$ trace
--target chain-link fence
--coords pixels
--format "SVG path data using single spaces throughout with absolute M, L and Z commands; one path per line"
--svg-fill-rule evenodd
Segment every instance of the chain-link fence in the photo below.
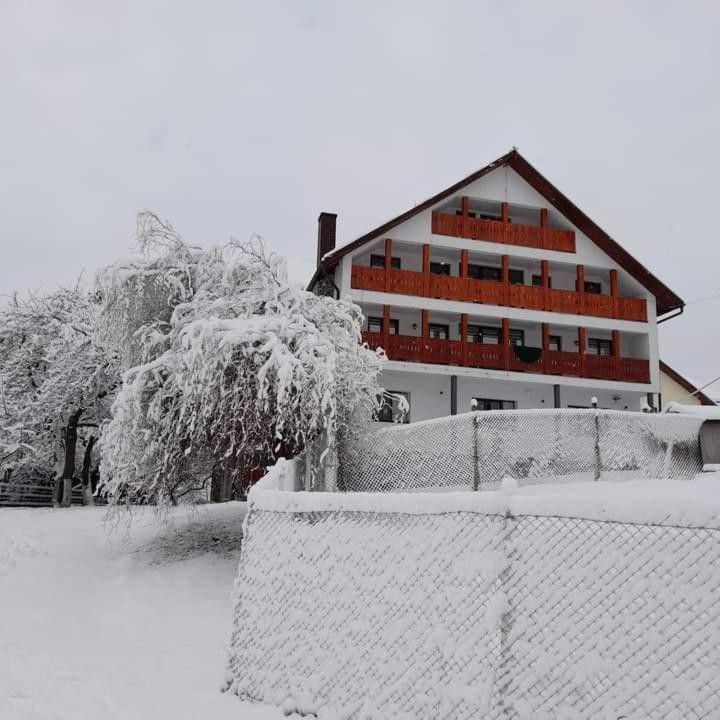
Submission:
M 548 515 L 516 515 L 492 506 L 493 493 L 411 496 L 293 495 L 265 491 L 270 500 L 252 507 L 242 552 L 227 686 L 241 697 L 281 705 L 286 712 L 322 718 L 544 720 L 682 720 L 720 717 L 720 526 L 716 521 L 703 528 L 660 523 L 638 524 Z
M 336 480 L 338 489 L 352 491 L 397 491 L 421 489 L 495 489 L 504 476 L 527 482 L 554 482 L 601 479 L 610 480 L 645 478 L 691 478 L 702 468 L 698 435 L 703 419 L 691 416 L 584 410 L 539 411 L 498 411 L 470 413 L 405 425 L 397 425 L 349 435 L 337 444 L 337 472 L 332 483 L 315 482 L 315 487 L 333 489 Z

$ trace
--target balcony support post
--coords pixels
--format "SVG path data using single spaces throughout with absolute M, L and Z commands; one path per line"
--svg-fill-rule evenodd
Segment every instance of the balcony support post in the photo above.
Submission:
M 548 356 L 549 350 L 549 323 L 542 323 L 542 347 L 543 369 L 543 374 L 548 374 L 549 366 L 549 360 Z
M 384 247 L 384 271 L 385 269 L 384 286 L 385 292 L 389 292 L 390 278 L 390 272 L 392 268 L 392 239 L 386 237 Z
M 469 199 L 466 195 L 461 198 L 461 227 L 460 236 L 466 238 L 470 237 L 469 227 L 469 223 L 468 221 L 470 216 L 469 209 Z
M 609 269 L 609 281 L 610 293 L 612 300 L 612 317 L 617 319 L 619 315 L 618 296 L 618 274 L 616 269 Z
M 430 294 L 430 244 L 425 243 L 422 247 L 422 262 L 423 284 L 423 295 L 428 298 Z
M 547 234 L 546 230 L 548 226 L 548 212 L 547 208 L 540 208 L 540 217 L 541 239 L 541 246 L 543 249 L 547 249 Z
M 389 359 L 390 356 L 389 349 L 390 323 L 391 305 L 383 305 L 383 347 Z
M 613 359 L 612 363 L 613 369 L 613 379 L 620 380 L 620 333 L 617 329 L 612 331 L 611 350 Z
M 509 370 L 510 364 L 510 337 L 509 318 L 503 318 L 502 321 L 501 338 L 501 342 L 503 349 L 503 362 L 505 370 Z
M 585 377 L 585 361 L 586 339 L 586 329 L 583 327 L 578 327 L 578 343 L 579 363 L 580 377 Z
M 450 415 L 457 415 L 457 375 L 451 375 L 450 411 Z
M 546 260 L 541 260 L 541 279 L 543 291 L 543 310 L 549 310 L 549 262 Z
M 468 364 L 467 358 L 468 326 L 468 314 L 464 313 L 461 316 L 460 328 L 461 342 L 462 364 L 464 366 Z
M 578 306 L 577 310 L 578 314 L 585 314 L 585 272 L 584 265 L 577 265 L 576 270 L 576 288 L 578 295 Z
M 507 226 L 509 222 L 509 204 L 506 202 L 501 202 L 501 220 L 503 224 L 502 241 L 503 243 L 507 243 Z
M 421 327 L 422 337 L 424 341 L 429 340 L 429 312 L 426 308 L 421 311 Z
M 501 255 L 501 281 L 503 285 L 502 288 L 502 304 L 506 306 L 510 306 L 510 299 L 511 295 L 509 283 L 509 255 Z
M 462 249 L 460 256 L 460 274 L 462 290 L 462 300 L 472 302 L 474 299 L 471 285 L 468 280 L 468 250 Z

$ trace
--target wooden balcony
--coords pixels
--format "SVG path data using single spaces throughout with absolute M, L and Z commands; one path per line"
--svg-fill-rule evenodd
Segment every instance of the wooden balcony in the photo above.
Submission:
M 476 217 L 439 212 L 433 212 L 431 226 L 434 234 L 486 241 L 503 244 L 574 253 L 575 249 L 575 232 L 542 226 L 534 226 L 511 223 L 507 221 L 482 219 Z
M 511 346 L 503 345 L 432 339 L 412 336 L 392 335 L 385 337 L 383 333 L 363 332 L 363 340 L 373 349 L 383 346 L 390 360 L 458 366 L 564 376 L 581 377 L 603 380 L 639 383 L 650 383 L 649 361 L 645 359 L 583 354 L 576 352 L 546 351 L 533 363 L 524 362 L 516 356 Z
M 647 305 L 644 299 L 595 294 L 574 291 L 432 274 L 428 275 L 415 271 L 353 266 L 351 276 L 351 288 L 459 301 L 599 317 L 642 322 L 647 321 Z

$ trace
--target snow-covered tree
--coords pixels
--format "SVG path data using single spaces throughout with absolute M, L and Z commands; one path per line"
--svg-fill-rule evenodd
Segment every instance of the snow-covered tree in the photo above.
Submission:
M 63 505 L 70 505 L 73 480 L 77 479 L 77 465 L 81 465 L 84 497 L 87 502 L 92 502 L 89 477 L 92 466 L 92 452 L 98 436 L 99 425 L 107 415 L 110 397 L 118 382 L 118 369 L 113 354 L 106 352 L 96 343 L 97 299 L 78 287 L 12 297 L 0 310 L 0 462 L 5 478 L 12 473 L 16 478 L 49 479 L 54 471 L 56 483 L 55 497 Z M 83 444 L 82 463 L 76 461 Z
M 141 361 L 126 371 L 101 448 L 105 488 L 115 503 L 141 498 L 162 504 L 175 501 L 203 485 L 218 466 L 238 486 L 250 469 L 272 462 L 277 455 L 294 453 L 324 432 L 336 433 L 369 420 L 377 405 L 380 356 L 360 344 L 361 314 L 359 308 L 348 300 L 319 297 L 288 283 L 283 260 L 266 252 L 261 241 L 231 242 L 223 248 L 204 250 L 186 245 L 173 229 L 148 212 L 139 217 L 142 257 L 113 265 L 99 275 L 98 291 L 105 301 L 100 333 L 130 360 Z

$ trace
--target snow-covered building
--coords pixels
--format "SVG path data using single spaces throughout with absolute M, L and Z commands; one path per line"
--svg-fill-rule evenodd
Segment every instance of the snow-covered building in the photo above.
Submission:
M 716 406 L 715 401 L 674 369 L 660 359 L 660 392 L 658 400 L 658 408 L 664 411 L 671 403 L 677 403 L 687 406 Z
M 382 380 L 385 389 L 408 398 L 411 421 L 480 409 L 587 407 L 595 396 L 602 408 L 637 410 L 648 401 L 655 408 L 660 390 L 657 324 L 681 311 L 684 301 L 627 252 L 515 150 L 350 243 L 336 248 L 336 215 L 323 212 L 319 217 L 317 269 L 309 285 L 316 292 L 352 297 L 365 314 L 364 340 L 372 347 L 384 347 L 388 357 Z M 388 406 L 383 419 L 391 419 L 394 409 Z

